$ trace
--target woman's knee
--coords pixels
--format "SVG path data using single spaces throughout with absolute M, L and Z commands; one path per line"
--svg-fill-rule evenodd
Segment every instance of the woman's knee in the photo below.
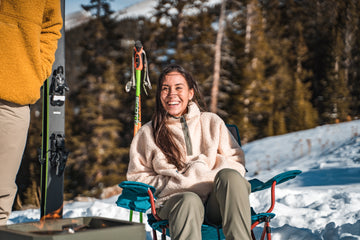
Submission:
M 218 172 L 215 178 L 215 183 L 220 184 L 226 184 L 226 185 L 230 184 L 230 186 L 233 186 L 237 188 L 241 188 L 243 185 L 244 189 L 247 189 L 249 194 L 250 194 L 251 190 L 251 186 L 250 184 L 237 170 L 233 169 L 225 168 L 227 169 L 223 169 Z
M 177 218 L 181 218 L 198 219 L 197 223 L 198 222 L 202 223 L 204 214 L 205 211 L 204 206 L 199 196 L 196 194 L 192 192 L 185 192 L 177 195 L 176 198 L 177 198 L 172 209 L 169 213 L 169 220 L 173 217 Z
M 239 172 L 233 169 L 227 168 L 220 170 L 217 174 L 215 178 L 215 180 L 226 181 L 231 181 L 232 179 L 242 179 L 242 177 Z M 238 180 L 240 181 L 242 180 Z
M 201 199 L 196 193 L 190 192 L 185 192 L 180 194 L 179 195 L 179 201 L 183 207 L 198 209 L 199 209 L 203 208 L 203 204 Z
M 157 212 L 161 219 L 169 219 L 174 216 L 179 215 L 189 215 L 187 214 L 203 215 L 204 211 L 204 207 L 202 202 L 199 196 L 196 194 L 192 192 L 182 192 L 184 193 L 179 193 L 173 196 L 168 200 L 165 202 L 163 206 L 157 209 Z
M 192 192 L 182 192 L 184 193 L 180 193 L 173 196 L 165 203 L 166 207 L 164 208 L 172 209 L 169 213 L 176 211 L 192 211 L 196 212 L 199 211 L 203 211 L 204 207 L 200 197 L 196 194 Z

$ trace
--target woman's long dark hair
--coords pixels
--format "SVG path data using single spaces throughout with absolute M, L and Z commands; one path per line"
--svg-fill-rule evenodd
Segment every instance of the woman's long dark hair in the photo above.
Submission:
M 159 147 L 166 157 L 169 163 L 175 165 L 178 170 L 184 169 L 185 165 L 184 161 L 182 159 L 186 156 L 182 156 L 181 152 L 179 148 L 175 143 L 173 135 L 166 124 L 166 120 L 169 115 L 166 111 L 162 105 L 160 97 L 161 95 L 162 85 L 165 79 L 166 75 L 172 72 L 177 72 L 181 74 L 185 79 L 187 83 L 189 88 L 194 90 L 194 96 L 192 101 L 200 107 L 199 102 L 203 104 L 202 97 L 198 87 L 197 82 L 193 78 L 191 74 L 187 72 L 184 68 L 176 64 L 170 64 L 165 67 L 159 77 L 157 85 L 156 96 L 156 102 L 155 113 L 153 114 L 152 121 L 153 133 L 156 145 Z

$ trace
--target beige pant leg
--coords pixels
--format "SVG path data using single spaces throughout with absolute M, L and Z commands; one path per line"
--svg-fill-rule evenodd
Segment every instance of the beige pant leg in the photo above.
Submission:
M 16 177 L 21 161 L 26 142 L 30 118 L 30 111 L 29 106 L 22 106 L 4 101 L 0 100 L 0 225 L 5 225 L 10 214 L 17 189 L 16 182 L 15 184 Z
M 251 191 L 251 187 L 247 180 L 240 175 L 236 170 L 230 169 L 222 169 L 216 176 L 214 182 L 214 188 L 210 195 L 206 205 L 206 221 L 213 224 L 222 225 L 224 234 L 227 240 L 251 240 L 251 215 L 249 199 L 249 195 Z
M 157 210 L 160 218 L 169 220 L 169 225 L 170 235 L 172 240 L 201 240 L 201 226 L 203 222 L 204 218 L 204 207 L 202 202 L 199 196 L 192 192 L 185 192 L 176 195 L 172 197 L 164 203 L 164 206 Z

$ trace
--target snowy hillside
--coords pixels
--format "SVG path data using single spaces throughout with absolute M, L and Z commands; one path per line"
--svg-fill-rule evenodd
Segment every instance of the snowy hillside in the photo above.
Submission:
M 91 19 L 91 15 L 89 12 L 83 11 L 78 11 L 80 12 L 76 12 L 66 15 L 65 20 L 65 29 L 66 31 L 81 25 L 86 23 Z
M 114 14 L 114 18 L 119 21 L 125 18 L 136 18 L 142 16 L 146 17 L 150 17 L 153 15 L 154 7 L 156 6 L 157 2 L 158 1 L 152 0 L 145 0 L 138 3 L 134 4 L 115 13 Z
M 276 203 L 274 211 L 277 215 L 271 222 L 273 240 L 310 240 L 314 239 L 335 240 L 339 239 L 346 240 L 360 240 L 360 120 L 340 124 L 326 125 L 309 130 L 297 132 L 275 137 L 271 137 L 249 143 L 243 146 L 245 152 L 249 179 L 256 177 L 263 181 L 283 171 L 297 169 L 304 171 L 297 178 L 286 183 L 279 185 L 276 192 Z M 64 205 L 64 217 L 69 218 L 83 216 L 98 216 L 128 220 L 128 211 L 115 206 L 116 196 L 105 200 L 93 200 L 86 202 L 74 202 Z M 10 217 L 9 224 L 32 221 L 38 221 L 40 214 L 38 209 L 13 212 Z M 270 200 L 268 191 L 255 193 L 250 196 L 251 204 L 256 210 L 267 210 Z M 148 239 L 150 239 L 150 229 L 146 225 Z M 260 229 L 256 229 L 256 235 Z
M 249 172 L 249 178 L 254 177 L 256 170 L 258 179 L 264 180 L 283 171 L 297 169 L 304 171 L 296 179 L 279 186 L 276 193 L 277 203 L 274 210 L 277 216 L 272 222 L 274 239 L 360 239 L 360 120 L 345 123 L 321 126 L 314 129 L 292 133 L 280 136 L 267 138 L 250 143 L 244 146 Z M 261 204 L 269 200 L 269 194 L 256 193 L 251 196 L 252 206 L 263 211 L 267 209 Z
M 137 2 L 127 7 L 122 8 L 115 12 L 112 16 L 115 20 L 120 21 L 127 18 L 133 18 L 144 17 L 149 18 L 153 16 L 155 9 L 154 9 L 158 3 L 158 0 L 142 0 L 144 1 Z M 92 18 L 91 14 L 89 12 L 81 11 L 77 11 L 66 15 L 65 20 L 65 27 L 67 31 L 71 29 L 87 22 Z M 209 0 L 207 3 L 208 6 L 212 6 L 219 3 L 221 0 Z
M 118 20 L 119 21 L 126 18 L 136 18 L 142 16 L 147 17 L 151 17 L 155 6 L 156 6 L 157 2 L 157 0 L 146 0 L 139 2 L 119 10 L 112 15 L 114 19 Z M 68 30 L 83 24 L 87 22 L 92 18 L 91 13 L 84 11 L 78 11 L 70 14 L 66 14 L 65 19 L 65 29 Z

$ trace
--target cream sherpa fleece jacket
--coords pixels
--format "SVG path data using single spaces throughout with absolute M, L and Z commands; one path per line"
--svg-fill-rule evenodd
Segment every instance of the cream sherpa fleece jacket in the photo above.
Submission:
M 127 180 L 142 182 L 156 187 L 157 207 L 164 201 L 168 199 L 175 194 L 186 191 L 191 191 L 198 194 L 204 203 L 212 189 L 213 181 L 216 174 L 219 170 L 226 168 L 236 169 L 243 177 L 245 174 L 245 161 L 243 151 L 231 134 L 223 121 L 218 115 L 208 112 L 201 112 L 195 103 L 191 103 L 185 117 L 189 130 L 192 146 L 192 155 L 186 154 L 184 134 L 180 120 L 169 117 L 167 120 L 168 125 L 175 135 L 175 138 L 178 144 L 183 147 L 183 153 L 187 166 L 180 173 L 173 164 L 169 164 L 161 150 L 157 147 L 154 141 L 151 122 L 144 125 L 135 136 L 130 147 L 130 160 L 127 175 Z

